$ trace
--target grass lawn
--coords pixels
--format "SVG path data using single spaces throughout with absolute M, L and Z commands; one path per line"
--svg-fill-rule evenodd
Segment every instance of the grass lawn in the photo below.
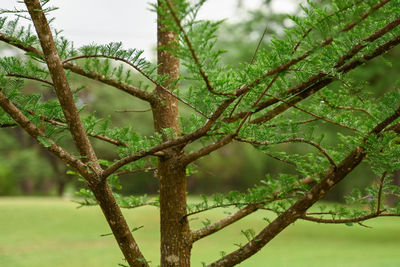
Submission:
M 118 263 L 123 263 L 122 256 L 112 236 L 100 236 L 110 232 L 99 208 L 91 207 L 76 209 L 78 205 L 68 200 L 52 198 L 0 198 L 0 267 L 87 267 L 118 266 Z M 391 267 L 400 266 L 400 218 L 379 218 L 366 222 L 372 229 L 356 226 L 350 227 L 342 225 L 324 225 L 300 221 L 289 227 L 271 242 L 258 254 L 238 266 L 260 267 L 265 266 L 277 267 L 282 266 L 321 266 L 325 267 L 336 266 L 380 266 Z M 201 262 L 209 263 L 219 258 L 223 249 L 227 252 L 237 248 L 234 244 L 245 243 L 246 239 L 239 231 L 252 225 L 257 232 L 265 223 L 261 218 L 266 216 L 262 213 L 252 215 L 238 223 L 194 244 L 192 266 L 202 266 Z M 144 207 L 125 211 L 128 222 L 132 228 L 145 225 L 133 234 L 147 259 L 152 261 L 151 266 L 158 266 L 159 250 L 158 210 L 152 207 Z M 223 210 L 214 210 L 205 215 L 212 220 L 223 216 Z M 200 219 L 193 221 L 194 226 L 201 226 Z

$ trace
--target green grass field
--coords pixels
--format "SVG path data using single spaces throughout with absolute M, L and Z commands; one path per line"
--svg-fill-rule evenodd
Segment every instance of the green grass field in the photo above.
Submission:
M 123 263 L 122 256 L 112 236 L 100 236 L 110 232 L 99 208 L 95 207 L 76 209 L 78 205 L 68 200 L 49 198 L 0 198 L 0 267 L 87 267 L 118 266 L 118 263 Z M 288 228 L 264 248 L 259 254 L 239 265 L 252 267 L 273 266 L 322 266 L 326 267 L 335 266 L 400 266 L 400 218 L 380 218 L 366 222 L 372 229 L 356 226 L 350 227 L 342 225 L 324 225 L 300 221 Z M 192 266 L 202 266 L 201 262 L 209 263 L 220 257 L 222 249 L 228 252 L 236 248 L 235 243 L 245 243 L 245 237 L 239 233 L 241 229 L 247 229 L 252 224 L 257 232 L 265 223 L 262 219 L 266 214 L 259 213 L 245 219 L 211 237 L 206 238 L 194 244 Z M 150 266 L 157 266 L 159 261 L 159 248 L 158 212 L 156 208 L 144 207 L 133 210 L 124 210 L 131 228 L 145 225 L 139 230 L 133 234 L 147 259 L 152 261 Z M 207 218 L 216 219 L 224 215 L 222 209 L 207 213 Z M 193 224 L 201 225 L 198 218 Z

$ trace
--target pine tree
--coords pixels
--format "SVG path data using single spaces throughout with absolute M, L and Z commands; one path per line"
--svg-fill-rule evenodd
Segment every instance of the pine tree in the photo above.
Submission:
M 18 125 L 47 150 L 63 161 L 75 175 L 85 181 L 87 187 L 79 192 L 84 198 L 82 205 L 99 205 L 129 266 L 148 266 L 121 211 L 121 207 L 130 208 L 146 205 L 154 205 L 160 208 L 161 266 L 190 266 L 191 245 L 257 211 L 268 210 L 276 214 L 273 220 L 266 219 L 265 226 L 259 233 L 243 231 L 249 242 L 208 266 L 234 266 L 255 254 L 289 225 L 300 219 L 323 223 L 358 223 L 381 216 L 400 216 L 400 204 L 394 207 L 385 204 L 387 196 L 400 196 L 399 187 L 391 185 L 391 175 L 399 169 L 400 97 L 399 85 L 394 85 L 390 92 L 379 98 L 351 79 L 351 71 L 386 53 L 400 43 L 400 0 L 363 0 L 335 1 L 322 7 L 311 2 L 303 8 L 304 16 L 290 16 L 295 26 L 286 30 L 283 37 L 273 38 L 266 49 L 256 49 L 252 62 L 242 62 L 239 69 L 220 64 L 221 51 L 215 48 L 217 30 L 221 22 L 197 20 L 198 11 L 206 1 L 160 0 L 152 6 L 158 17 L 157 65 L 142 58 L 142 51 L 123 48 L 121 42 L 105 45 L 89 45 L 77 48 L 51 27 L 51 13 L 55 8 L 49 6 L 49 0 L 24 0 L 27 10 L 12 10 L 18 15 L 31 20 L 35 30 L 18 26 L 18 20 L 0 19 L 0 40 L 25 52 L 25 57 L 5 57 L 0 60 L 0 122 L 2 127 Z M 186 177 L 193 168 L 194 162 L 233 142 L 245 143 L 293 167 L 293 173 L 281 173 L 277 178 L 267 174 L 265 180 L 244 192 L 234 191 L 209 197 L 203 196 L 200 203 L 193 205 L 187 203 Z M 79 90 L 72 90 L 69 80 L 72 73 L 107 84 L 149 104 L 153 113 L 154 135 L 143 136 L 129 128 L 112 127 L 106 118 L 97 118 L 95 114 L 85 115 L 77 104 Z M 369 208 L 360 210 L 352 206 L 314 213 L 306 212 L 362 162 L 368 163 L 378 178 L 376 182 L 365 190 L 355 189 L 353 194 L 347 197 L 348 204 L 360 203 Z M 149 200 L 145 197 L 122 196 L 113 191 L 118 185 L 118 175 L 123 172 L 132 172 L 153 167 L 159 182 L 159 198 Z M 237 211 L 216 222 L 207 222 L 202 229 L 191 230 L 189 217 L 217 207 L 235 207 Z M 95 150 L 89 138 L 95 138 L 114 145 L 119 155 L 114 161 L 104 160 Z M 57 99 L 44 101 L 40 95 L 22 91 L 28 80 L 39 82 L 55 92 Z M 276 152 L 280 144 L 302 144 L 315 148 L 315 153 L 289 154 L 284 151 Z M 336 128 L 339 137 L 336 144 L 324 144 L 324 130 L 327 126 Z M 131 70 L 137 71 L 153 85 L 150 89 L 137 81 Z M 64 137 L 73 139 L 76 150 L 60 146 L 60 140 Z M 335 83 L 341 87 L 330 87 Z

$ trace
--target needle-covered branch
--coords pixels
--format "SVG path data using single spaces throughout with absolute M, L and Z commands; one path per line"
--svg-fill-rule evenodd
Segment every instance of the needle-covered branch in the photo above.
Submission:
M 304 196 L 288 209 L 274 220 L 249 242 L 239 249 L 229 254 L 208 266 L 233 266 L 252 256 L 270 241 L 278 234 L 289 225 L 302 217 L 307 210 L 310 207 L 324 196 L 338 183 L 343 179 L 356 167 L 360 164 L 367 154 L 366 150 L 363 146 L 368 139 L 370 135 L 376 135 L 383 131 L 390 124 L 400 117 L 400 107 L 398 107 L 393 114 L 374 127 L 374 129 L 363 139 L 362 143 L 349 153 L 345 159 L 335 168 L 330 168 L 322 180 L 312 187 Z
M 152 103 L 156 100 L 153 95 L 137 88 L 122 82 L 112 79 L 106 77 L 93 71 L 88 72 L 81 67 L 77 65 L 67 62 L 62 65 L 64 69 L 72 71 L 74 73 L 90 79 L 95 80 L 118 89 L 142 100 L 147 102 Z M 44 56 L 42 51 L 32 46 L 25 45 L 21 42 L 10 36 L 0 33 L 0 40 L 10 45 L 20 49 L 28 53 L 34 54 L 40 57 Z
M 12 77 L 24 79 L 36 81 L 47 84 L 48 85 L 55 87 L 53 86 L 55 85 L 51 82 L 44 79 L 39 78 L 30 76 L 23 75 L 11 73 L 9 73 L 4 76 L 8 77 Z
M 277 200 L 282 199 L 277 197 L 280 191 L 275 191 L 270 199 L 257 203 L 251 203 L 242 208 L 241 208 L 232 214 L 226 217 L 222 218 L 222 219 L 203 228 L 196 230 L 192 232 L 192 238 L 193 242 L 195 242 L 214 233 L 219 231 L 228 226 L 253 213 L 260 209 L 263 209 L 263 205 Z M 297 182 L 295 186 L 310 184 L 316 181 L 310 177 L 306 177 Z M 292 190 L 295 191 L 295 189 Z M 187 215 L 190 216 L 190 214 Z
M 308 80 L 300 83 L 287 90 L 285 93 L 286 98 L 292 97 L 296 99 L 301 95 L 305 95 L 305 98 L 313 94 L 335 80 L 327 75 L 329 74 L 319 73 L 309 78 Z M 398 44 L 399 40 L 398 35 L 386 43 L 380 46 L 371 54 L 368 53 L 361 56 L 366 62 L 388 51 Z M 400 24 L 400 18 L 395 19 L 363 40 L 366 42 L 372 42 L 380 38 L 395 28 Z M 346 61 L 339 59 L 335 66 L 336 72 L 346 73 L 363 64 L 360 60 L 354 60 L 345 65 L 343 65 Z M 263 77 L 267 77 L 273 74 L 282 72 L 284 70 L 288 69 L 302 60 L 301 58 L 305 59 L 311 51 L 305 53 L 300 57 L 292 62 L 287 63 L 267 72 Z M 272 111 L 260 117 L 253 120 L 252 123 L 262 123 L 267 121 L 274 117 L 276 112 L 280 113 L 286 110 L 284 104 L 276 108 Z M 257 104 L 252 114 L 259 112 L 272 105 L 278 102 L 279 100 L 271 98 Z M 353 57 L 365 47 L 364 45 L 357 44 L 350 50 L 352 51 L 346 59 Z M 259 84 L 263 79 L 259 78 L 249 85 L 244 86 L 237 90 L 237 92 L 247 91 L 251 88 Z M 243 112 L 222 120 L 232 122 L 247 116 L 248 112 Z M 330 40 L 330 44 L 334 39 L 326 39 L 326 41 Z M 300 101 L 295 101 L 291 104 L 295 104 Z M 308 92 L 307 96 L 304 92 Z

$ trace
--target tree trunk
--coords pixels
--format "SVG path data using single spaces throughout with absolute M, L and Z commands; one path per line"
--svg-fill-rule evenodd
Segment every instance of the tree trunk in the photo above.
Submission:
M 179 163 L 174 159 L 161 160 L 159 162 L 160 196 L 160 209 L 161 231 L 161 266 L 166 267 L 185 267 L 190 266 L 190 256 L 192 244 L 190 236 L 189 224 L 186 218 L 182 219 L 186 213 L 186 179 L 185 168 L 182 168 Z
M 164 151 L 165 155 L 158 162 L 158 170 L 160 197 L 160 219 L 161 241 L 161 267 L 185 267 L 190 266 L 190 254 L 192 245 L 190 231 L 188 221 L 184 216 L 186 213 L 186 167 L 181 165 L 179 159 L 183 152 L 183 147 L 174 147 Z M 167 140 L 168 136 L 163 133 L 163 129 L 168 129 L 172 130 L 175 136 L 180 133 L 180 128 L 178 118 L 178 101 L 173 97 L 163 88 L 157 87 L 155 91 L 159 101 L 152 107 L 154 119 L 154 123 L 155 131 L 163 134 L 163 139 Z M 177 34 L 169 31 L 158 21 L 158 74 L 161 75 L 168 75 L 169 79 L 165 85 L 178 78 L 180 74 L 179 60 L 167 51 L 159 49 L 162 47 L 171 47 L 176 40 Z

